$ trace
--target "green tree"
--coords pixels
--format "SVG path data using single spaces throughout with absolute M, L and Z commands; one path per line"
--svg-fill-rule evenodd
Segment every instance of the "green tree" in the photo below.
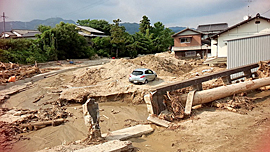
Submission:
M 67 23 L 61 22 L 58 24 L 53 28 L 45 30 L 40 36 L 40 42 L 42 43 L 43 49 L 46 53 L 48 55 L 48 59 L 53 60 L 63 59 L 76 58 L 83 58 L 88 57 L 92 54 L 91 50 L 88 45 L 87 47 L 87 42 L 85 38 L 83 36 L 79 35 L 77 29 L 76 31 L 75 26 L 76 25 Z
M 38 31 L 40 31 L 42 33 L 46 31 L 51 29 L 51 26 L 41 25 L 38 26 Z
M 174 33 L 169 28 L 165 28 L 165 26 L 160 22 L 158 22 L 153 25 L 155 26 L 151 28 L 151 30 L 153 34 L 153 44 L 154 48 L 153 49 L 153 53 L 156 53 L 166 51 L 169 49 L 167 48 L 173 45 L 173 38 L 172 40 L 171 35 Z
M 150 34 L 149 29 L 147 29 L 146 32 L 146 34 L 144 34 L 140 32 L 135 33 L 134 37 L 135 39 L 134 43 L 135 43 L 138 54 L 147 54 L 152 53 L 153 46 L 152 37 L 154 35 Z
M 140 20 L 140 25 L 139 29 L 141 33 L 146 34 L 146 30 L 151 28 L 150 23 L 150 19 L 146 16 L 144 15 L 142 18 L 141 22 Z
M 124 38 L 125 32 L 125 28 L 123 26 L 119 26 L 119 23 L 122 21 L 119 19 L 113 20 L 114 24 L 111 25 L 111 41 L 110 41 L 112 45 L 112 46 L 116 51 L 115 55 L 117 58 L 119 54 L 119 50 L 124 47 L 123 46 L 125 41 L 125 36 Z
M 95 51 L 99 56 L 110 57 L 111 55 L 111 48 L 112 46 L 110 42 L 111 41 L 110 37 L 95 37 L 97 38 L 93 38 L 92 41 L 92 46 Z
M 98 30 L 104 32 L 105 35 L 110 35 L 110 25 L 107 21 L 103 20 L 94 20 L 86 19 L 84 20 L 78 20 L 77 23 L 82 26 L 87 26 Z

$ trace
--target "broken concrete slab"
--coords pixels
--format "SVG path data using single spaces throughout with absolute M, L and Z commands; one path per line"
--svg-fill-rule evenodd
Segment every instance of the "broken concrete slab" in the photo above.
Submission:
M 131 149 L 133 149 L 132 142 L 130 141 L 123 141 L 117 140 L 114 140 L 110 141 L 97 145 L 81 149 L 73 151 L 76 152 L 120 152 L 127 151 Z
M 102 134 L 102 137 L 106 138 L 106 140 L 123 140 L 121 141 L 126 140 L 130 138 L 139 137 L 142 135 L 147 134 L 148 134 L 154 131 L 154 129 L 150 126 L 152 125 L 137 125 L 135 126 L 118 130 L 105 134 Z
M 193 90 L 189 92 L 187 98 L 185 109 L 185 115 L 190 115 L 191 113 L 192 105 L 194 97 L 194 95 L 196 91 L 197 90 Z
M 159 125 L 168 128 L 166 127 L 170 127 L 168 126 L 172 123 L 171 122 L 164 120 L 160 119 L 157 117 L 150 115 L 149 115 L 147 119 L 148 121 L 152 121 L 151 122 Z
M 154 114 L 153 108 L 152 105 L 152 101 L 151 103 L 152 99 L 152 94 L 148 94 L 144 96 L 144 100 L 147 106 L 147 110 L 149 114 Z

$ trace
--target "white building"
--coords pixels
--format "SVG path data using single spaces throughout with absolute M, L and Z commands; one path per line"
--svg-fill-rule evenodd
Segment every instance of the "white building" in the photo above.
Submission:
M 270 29 L 270 19 L 265 17 L 260 16 L 259 12 L 254 18 L 249 17 L 245 20 L 235 25 L 228 28 L 223 31 L 216 34 L 211 37 L 211 50 L 212 56 L 221 57 L 227 57 L 227 40 L 245 37 L 260 33 L 262 34 L 265 31 L 269 31 Z

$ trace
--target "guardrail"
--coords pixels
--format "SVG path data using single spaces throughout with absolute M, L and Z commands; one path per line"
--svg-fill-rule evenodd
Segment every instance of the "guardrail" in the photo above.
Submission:
M 202 90 L 202 82 L 208 81 L 214 79 L 219 78 L 221 77 L 224 83 L 227 84 L 231 84 L 232 81 L 235 80 L 245 77 L 247 78 L 251 78 L 253 73 L 250 70 L 259 67 L 259 66 L 256 62 L 255 64 L 251 64 L 235 68 L 217 72 L 206 75 L 200 76 L 186 80 L 158 86 L 152 89 L 156 92 L 152 95 L 152 100 L 153 112 L 158 115 L 161 111 L 165 110 L 165 106 L 163 103 L 163 97 L 166 92 L 180 89 L 191 86 L 195 89 L 198 90 Z M 244 75 L 233 79 L 231 79 L 230 75 L 240 72 L 244 72 Z

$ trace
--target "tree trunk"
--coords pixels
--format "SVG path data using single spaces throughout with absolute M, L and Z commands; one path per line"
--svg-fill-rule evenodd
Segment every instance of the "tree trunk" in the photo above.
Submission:
M 199 91 L 198 91 L 195 93 L 192 105 L 196 105 L 206 103 L 219 99 L 229 96 L 239 93 L 252 90 L 265 86 L 270 85 L 270 77 L 266 77 L 268 78 L 263 78 L 255 80 L 243 82 L 235 84 L 224 86 L 207 90 Z M 187 99 L 187 94 L 184 94 L 180 96 L 181 101 L 182 101 L 185 103 Z

